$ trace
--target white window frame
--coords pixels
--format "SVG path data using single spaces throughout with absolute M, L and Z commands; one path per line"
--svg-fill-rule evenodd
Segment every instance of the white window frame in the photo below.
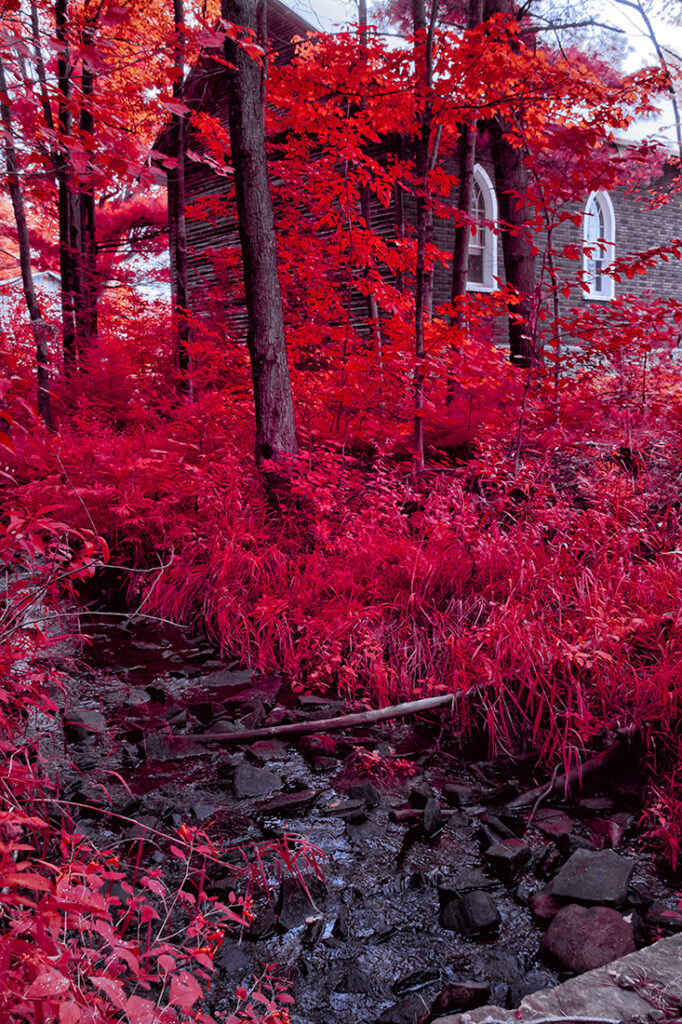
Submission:
M 491 292 L 500 288 L 497 279 L 498 268 L 497 251 L 497 236 L 492 227 L 497 225 L 498 213 L 498 205 L 493 183 L 485 170 L 480 164 L 476 164 L 473 173 L 474 181 L 478 184 L 483 198 L 484 208 L 484 217 L 486 224 L 483 228 L 484 236 L 483 259 L 483 282 L 467 281 L 467 291 L 480 292 Z
M 602 265 L 602 271 L 610 265 L 615 258 L 616 229 L 614 208 L 609 193 L 600 190 L 591 192 L 585 205 L 583 216 L 583 269 L 584 279 L 587 289 L 583 291 L 584 299 L 600 301 L 612 301 L 615 295 L 615 280 L 602 272 L 599 277 L 602 287 L 597 289 L 597 275 L 594 269 L 594 258 L 598 257 Z M 598 243 L 590 239 L 592 220 L 594 215 L 589 210 L 593 204 L 599 207 L 604 224 L 604 233 Z

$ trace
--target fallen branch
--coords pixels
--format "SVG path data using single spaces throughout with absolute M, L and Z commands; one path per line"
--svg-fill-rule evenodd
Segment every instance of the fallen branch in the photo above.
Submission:
M 235 744 L 285 736 L 297 736 L 342 729 L 378 722 L 435 709 L 449 705 L 452 709 L 455 697 L 451 694 L 404 703 L 385 708 L 335 717 L 232 732 L 214 732 L 167 737 L 170 741 Z
M 574 785 L 580 785 L 585 778 L 598 772 L 608 765 L 621 752 L 623 742 L 628 736 L 623 735 L 609 748 L 578 766 L 567 773 L 556 776 L 551 783 L 520 794 L 505 805 L 509 809 L 522 808 L 540 801 L 551 794 L 561 792 L 568 793 Z

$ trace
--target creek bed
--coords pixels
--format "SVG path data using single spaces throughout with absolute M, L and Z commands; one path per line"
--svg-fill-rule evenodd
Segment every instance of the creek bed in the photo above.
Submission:
M 563 839 L 534 824 L 525 830 L 527 814 L 503 815 L 504 799 L 516 789 L 533 788 L 524 763 L 466 760 L 453 740 L 442 739 L 435 719 L 387 722 L 333 735 L 256 742 L 243 749 L 226 745 L 173 747 L 164 736 L 241 728 L 344 713 L 339 701 L 296 694 L 279 678 L 257 678 L 238 664 L 223 662 L 208 644 L 172 627 L 92 614 L 83 616 L 85 645 L 67 673 L 64 739 L 47 743 L 58 768 L 62 792 L 75 803 L 106 807 L 114 816 L 82 811 L 79 827 L 101 848 L 134 838 L 134 821 L 166 833 L 186 822 L 201 827 L 239 861 L 239 851 L 285 845 L 296 866 L 279 878 L 270 859 L 270 893 L 254 891 L 254 920 L 245 932 L 225 941 L 216 956 L 216 978 L 208 1002 L 215 1013 L 234 1007 L 233 993 L 275 963 L 295 1002 L 290 1012 L 293 1024 L 411 1024 L 429 1013 L 455 1011 L 468 991 L 473 999 L 513 1007 L 527 994 L 570 976 L 541 956 L 540 944 L 548 923 L 531 912 L 531 903 L 574 849 L 611 846 L 636 864 L 625 910 L 634 915 L 640 945 L 657 936 L 641 919 L 654 900 L 676 907 L 675 893 L 657 876 L 637 837 L 638 787 L 636 765 L 596 782 L 609 792 L 590 791 L 582 807 L 555 801 L 542 805 L 567 810 L 570 821 Z M 443 908 L 473 892 L 494 919 L 488 926 L 448 920 Z M 516 871 L 495 869 L 485 849 L 512 836 L 527 847 L 527 858 Z M 168 865 L 165 850 L 152 843 L 144 848 L 151 866 Z M 208 882 L 222 898 L 232 881 L 219 872 Z

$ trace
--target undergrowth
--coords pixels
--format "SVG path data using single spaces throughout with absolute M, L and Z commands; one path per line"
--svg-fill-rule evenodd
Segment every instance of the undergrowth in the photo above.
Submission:
M 534 375 L 523 404 L 521 383 L 493 349 L 459 368 L 457 416 L 439 415 L 434 386 L 425 422 L 431 457 L 426 471 L 416 474 L 407 441 L 409 393 L 387 413 L 383 394 L 370 411 L 371 432 L 324 424 L 319 408 L 300 407 L 302 454 L 277 470 L 288 479 L 276 509 L 252 463 L 250 395 L 224 385 L 238 370 L 225 354 L 209 362 L 213 376 L 198 383 L 191 403 L 158 382 L 172 379 L 160 356 L 114 379 L 109 366 L 106 389 L 74 380 L 57 434 L 49 436 L 30 415 L 22 376 L 17 373 L 6 398 L 15 419 L 5 457 L 6 505 L 3 558 L 9 570 L 7 610 L 21 600 L 22 563 L 48 575 L 39 588 L 50 594 L 95 571 L 103 589 L 124 583 L 132 612 L 200 627 L 224 652 L 265 673 L 285 673 L 298 689 L 332 691 L 351 701 L 385 704 L 441 692 L 456 694 L 455 730 L 486 739 L 492 752 L 533 752 L 548 772 L 578 765 L 588 749 L 605 745 L 625 726 L 646 739 L 650 785 L 646 815 L 647 834 L 675 866 L 682 836 L 682 783 L 676 770 L 682 751 L 679 711 L 682 688 L 682 556 L 679 483 L 682 390 L 675 370 L 634 345 L 624 354 L 619 332 L 617 357 L 599 367 Z M 24 890 L 15 915 L 36 916 L 25 900 L 54 906 L 53 919 L 64 921 L 57 880 L 77 877 L 93 907 L 103 892 L 111 864 L 91 870 L 80 846 L 55 854 L 41 847 L 47 820 L 32 809 L 3 836 L 7 857 L 40 857 L 46 890 Z M 91 974 L 112 961 L 111 939 L 100 935 Z M 69 965 L 63 992 L 93 995 Z M 27 635 L 5 611 L 7 647 Z M 162 966 L 147 957 L 140 975 L 154 968 L 156 985 L 164 985 Z M 122 916 L 107 905 L 105 924 L 113 936 Z M 112 987 L 99 997 L 116 1006 Z M 39 974 L 22 978 L 29 987 Z

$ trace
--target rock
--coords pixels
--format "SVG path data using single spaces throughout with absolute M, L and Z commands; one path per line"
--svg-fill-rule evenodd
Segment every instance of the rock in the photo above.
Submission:
M 337 753 L 337 746 L 336 739 L 331 736 L 323 734 L 314 734 L 312 735 L 305 735 L 300 738 L 298 742 L 299 748 L 304 755 L 308 758 L 324 757 L 327 758 L 335 757 Z
M 286 753 L 287 748 L 285 743 L 276 739 L 267 739 L 254 742 L 248 749 L 249 754 L 260 762 L 266 762 L 272 759 L 284 757 Z
M 444 986 L 431 1007 L 431 1014 L 436 1017 L 453 1011 L 469 1009 L 483 1005 L 490 997 L 490 985 L 485 982 L 453 982 Z
M 440 973 L 439 969 L 427 968 L 422 968 L 411 972 L 407 975 L 400 978 L 392 985 L 392 991 L 397 996 L 401 996 L 408 992 L 417 990 L 424 987 L 434 981 L 438 980 Z
M 496 932 L 501 924 L 501 920 L 499 912 L 491 897 L 486 893 L 478 891 L 465 894 L 445 905 L 441 911 L 439 920 L 442 927 L 461 932 L 470 936 L 490 935 Z
M 635 947 L 631 920 L 627 921 L 614 909 L 604 906 L 583 907 L 576 904 L 571 904 L 562 908 L 553 920 L 541 943 L 541 948 L 563 966 L 577 973 L 583 973 L 605 965 L 611 961 L 634 951 Z
M 438 890 L 441 903 L 446 903 L 469 891 L 482 890 L 490 888 L 496 883 L 482 871 L 475 868 L 468 868 L 463 865 L 457 865 L 447 869 L 447 873 L 438 879 Z
M 521 839 L 506 839 L 490 847 L 485 853 L 485 859 L 499 874 L 506 878 L 513 878 L 528 861 L 531 855 L 530 849 Z
M 144 740 L 144 754 L 147 760 L 163 762 L 189 759 L 198 756 L 207 754 L 205 745 L 184 737 L 172 737 L 163 733 L 153 733 L 146 736 Z
M 281 789 L 283 784 L 281 778 L 275 774 L 265 769 L 253 766 L 243 761 L 235 768 L 233 780 L 233 788 L 235 796 L 239 799 L 265 795 L 275 790 Z
M 366 821 L 367 817 L 367 808 L 364 800 L 355 799 L 334 803 L 328 807 L 329 813 L 339 817 L 348 822 L 359 823 Z
M 435 836 L 438 832 L 442 830 L 444 823 L 444 818 L 441 810 L 439 801 L 436 797 L 432 797 L 428 801 L 424 809 L 423 816 L 423 825 L 426 836 L 430 837 Z
M 571 832 L 573 826 L 571 821 L 567 814 L 559 809 L 545 808 L 538 811 L 534 819 L 534 823 L 538 830 L 548 836 L 556 838 Z
M 577 805 L 577 810 L 582 813 L 587 815 L 592 814 L 602 814 L 612 812 L 614 804 L 613 799 L 602 797 L 584 798 L 579 801 Z
M 349 912 L 347 907 L 343 904 L 342 904 L 339 909 L 336 920 L 332 929 L 332 936 L 339 939 L 346 940 L 349 934 Z
M 339 992 L 355 994 L 369 994 L 374 992 L 377 987 L 370 975 L 353 963 L 348 963 L 344 965 L 343 973 L 341 978 L 334 987 L 334 991 Z
M 561 909 L 561 905 L 553 897 L 548 887 L 530 896 L 529 907 L 535 920 L 539 922 L 547 922 L 552 920 Z
M 629 882 L 634 869 L 634 862 L 627 860 L 610 850 L 597 852 L 577 850 L 560 870 L 552 884 L 552 895 L 560 901 L 590 905 L 595 904 L 611 906 L 619 906 L 625 901 Z
M 411 807 L 419 809 L 424 809 L 430 800 L 434 798 L 435 794 L 431 786 L 424 781 L 420 781 L 412 787 L 408 796 L 408 802 Z
M 600 848 L 605 846 L 613 849 L 621 845 L 625 830 L 625 824 L 615 816 L 611 818 L 596 818 L 590 823 L 589 827 L 595 838 L 595 846 Z
M 214 815 L 221 805 L 218 805 L 214 802 L 200 798 L 191 805 L 191 808 L 197 820 L 204 821 Z
M 364 800 L 367 807 L 371 809 L 377 807 L 381 804 L 381 797 L 375 785 L 368 779 L 355 784 L 351 785 L 349 789 L 349 797 L 354 800 Z
M 528 973 L 522 980 L 512 983 L 509 987 L 508 1001 L 511 1006 L 515 1007 L 520 1003 L 523 998 L 531 994 L 551 987 L 555 983 L 552 975 L 545 971 L 538 970 Z
M 281 885 L 276 910 L 276 922 L 279 930 L 287 931 L 305 924 L 308 918 L 319 916 L 319 909 L 315 904 L 324 897 L 326 890 L 324 883 L 313 877 L 306 879 L 305 888 L 297 878 L 290 876 L 284 879 Z
M 558 850 L 564 858 L 568 858 L 578 850 L 588 850 L 593 851 L 595 848 L 592 842 L 584 837 L 572 833 L 568 833 L 558 837 L 556 842 Z
M 257 810 L 262 814 L 278 816 L 291 816 L 303 814 L 309 810 L 315 802 L 319 795 L 316 790 L 306 789 L 295 793 L 277 795 L 266 801 L 257 804 Z
M 303 938 L 303 944 L 310 947 L 316 945 L 321 938 L 324 931 L 325 923 L 324 915 L 308 916 L 305 921 L 305 928 Z
M 105 736 L 107 729 L 106 721 L 103 714 L 96 709 L 82 708 L 80 709 L 71 709 L 64 713 L 64 730 L 67 741 L 72 742 L 80 742 L 94 736 Z
M 384 1011 L 378 1019 L 377 1024 L 419 1024 L 428 1012 L 429 1006 L 421 996 L 413 996 L 398 1003 Z
M 473 787 L 463 783 L 446 783 L 442 789 L 443 797 L 453 806 L 462 808 L 472 803 L 473 799 Z
M 495 835 L 494 842 L 496 842 L 500 839 L 508 840 L 517 839 L 516 835 L 501 818 L 485 811 L 480 817 L 480 822 L 487 827 L 486 831 L 490 834 L 490 832 Z
M 650 907 L 646 914 L 644 919 L 646 924 L 655 929 L 661 929 L 669 933 L 674 932 L 682 931 L 682 912 L 678 909 L 670 908 L 660 901 L 655 901 Z
M 217 971 L 224 975 L 239 975 L 250 970 L 253 966 L 251 960 L 240 945 L 226 938 L 220 946 L 215 955 L 214 963 Z

